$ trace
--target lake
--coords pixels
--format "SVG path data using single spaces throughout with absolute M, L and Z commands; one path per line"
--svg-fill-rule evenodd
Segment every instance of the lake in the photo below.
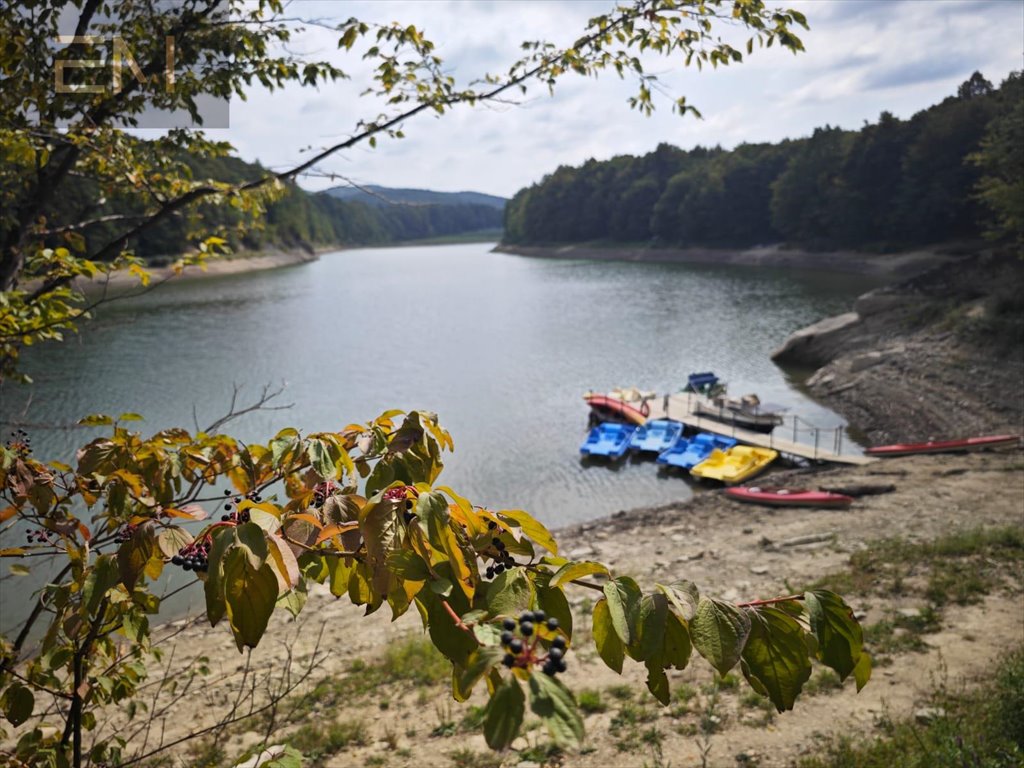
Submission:
M 547 260 L 492 253 L 493 243 L 352 250 L 326 254 L 317 262 L 279 270 L 167 284 L 144 296 L 110 304 L 65 343 L 29 350 L 24 365 L 36 382 L 28 388 L 7 384 L 2 391 L 3 418 L 46 424 L 69 423 L 86 414 L 135 411 L 144 415 L 143 431 L 193 425 L 193 408 L 204 425 L 227 411 L 233 383 L 243 386 L 241 399 L 253 398 L 264 384 L 287 384 L 282 401 L 295 404 L 289 410 L 249 413 L 228 430 L 245 440 L 266 440 L 285 425 L 309 431 L 338 429 L 391 408 L 432 410 L 454 437 L 456 451 L 447 457 L 443 481 L 479 505 L 527 509 L 551 527 L 587 520 L 625 509 L 685 499 L 693 492 L 688 480 L 661 472 L 652 461 L 626 461 L 614 467 L 579 460 L 589 414 L 581 394 L 625 385 L 664 392 L 680 390 L 690 372 L 713 370 L 729 383 L 732 395 L 754 392 L 825 429 L 844 424 L 839 416 L 807 398 L 768 357 L 789 333 L 823 317 L 848 310 L 855 296 L 874 285 L 866 279 L 844 274 L 759 268 Z M 69 460 L 75 448 L 102 430 L 32 429 L 37 457 Z

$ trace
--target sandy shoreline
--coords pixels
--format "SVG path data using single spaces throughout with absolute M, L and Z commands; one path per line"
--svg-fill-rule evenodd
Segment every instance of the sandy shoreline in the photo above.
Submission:
M 813 252 L 796 249 L 785 249 L 778 245 L 741 249 L 625 247 L 606 247 L 583 243 L 558 246 L 531 246 L 508 244 L 499 244 L 493 251 L 536 258 L 629 261 L 663 263 L 725 265 L 809 269 L 886 277 L 905 277 L 950 260 L 952 256 L 937 250 L 921 250 L 889 254 L 872 254 L 854 251 Z
M 595 559 L 609 564 L 616 574 L 631 574 L 646 588 L 680 578 L 692 580 L 708 593 L 734 602 L 799 591 L 826 573 L 842 571 L 851 554 L 886 536 L 921 542 L 974 526 L 1021 526 L 1024 491 L 1023 455 L 1017 450 L 1006 453 L 910 457 L 854 468 L 818 468 L 773 474 L 773 482 L 812 487 L 863 484 L 893 484 L 894 492 L 859 498 L 851 510 L 774 509 L 736 504 L 715 490 L 699 492 L 688 502 L 631 510 L 555 532 L 563 554 L 576 559 Z M 821 746 L 822 736 L 838 729 L 849 734 L 874 735 L 879 718 L 911 716 L 927 692 L 933 675 L 943 674 L 952 686 L 984 676 L 995 658 L 1024 641 L 1020 585 L 1009 575 L 1006 584 L 975 605 L 949 607 L 938 631 L 924 636 L 924 651 L 880 657 L 871 684 L 859 695 L 849 685 L 826 696 L 805 696 L 794 711 L 770 718 L 743 700 L 744 684 L 720 695 L 721 728 L 712 736 L 710 766 L 735 766 L 743 754 L 759 755 L 756 765 L 786 767 Z M 450 755 L 462 749 L 476 753 L 481 765 L 492 765 L 480 730 L 469 726 L 434 736 L 440 718 L 457 722 L 486 700 L 479 690 L 466 706 L 452 703 L 446 682 L 424 685 L 386 681 L 371 691 L 352 695 L 335 709 L 313 705 L 312 718 L 364 723 L 365 743 L 348 745 L 324 763 L 327 768 L 352 768 L 383 760 L 393 768 L 451 767 Z M 279 671 L 290 662 L 299 670 L 318 652 L 323 655 L 303 691 L 328 678 L 358 685 L 357 661 L 372 666 L 382 660 L 386 648 L 423 635 L 415 610 L 392 624 L 387 607 L 367 618 L 346 599 L 334 599 L 325 587 L 313 585 L 307 607 L 296 621 L 279 609 L 259 647 L 252 652 L 250 669 Z M 644 689 L 644 667 L 630 662 L 621 678 L 596 659 L 589 633 L 589 590 L 569 591 L 576 622 L 576 643 L 566 682 L 575 690 L 602 690 L 609 710 L 586 715 L 587 751 L 567 753 L 551 764 L 574 768 L 639 768 L 650 763 L 649 751 L 623 752 L 619 745 L 625 733 L 612 725 L 616 705 L 608 692 L 625 683 L 634 691 L 632 708 L 644 714 L 631 728 L 636 734 L 657 727 L 672 765 L 700 765 L 700 756 L 691 730 L 706 696 L 700 692 L 689 709 L 657 707 Z M 246 674 L 246 657 L 237 653 L 227 628 L 177 621 L 158 629 L 154 637 L 172 636 L 162 647 L 174 657 L 168 668 L 181 680 L 202 656 L 213 672 L 192 695 L 200 716 L 183 720 L 171 712 L 160 727 L 170 740 L 216 717 Z M 925 601 L 912 590 L 885 596 L 848 596 L 865 625 L 925 610 Z M 696 657 L 686 671 L 670 673 L 673 690 L 704 691 L 713 679 L 708 665 Z M 265 737 L 258 724 L 230 729 L 221 740 L 232 758 Z M 520 737 L 500 765 L 514 768 L 531 759 L 520 754 L 547 739 L 540 730 Z M 285 743 L 306 718 L 273 734 L 268 744 Z

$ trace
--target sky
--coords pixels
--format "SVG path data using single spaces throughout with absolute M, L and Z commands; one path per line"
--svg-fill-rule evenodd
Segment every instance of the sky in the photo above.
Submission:
M 631 110 L 626 102 L 637 84 L 608 72 L 597 80 L 573 75 L 560 80 L 553 97 L 536 85 L 516 104 L 480 107 L 461 106 L 439 118 L 423 113 L 404 124 L 405 140 L 380 140 L 375 150 L 365 144 L 324 161 L 319 172 L 337 174 L 356 183 L 453 191 L 470 190 L 510 196 L 563 165 L 577 165 L 589 159 L 645 154 L 664 141 L 683 148 L 779 140 L 806 136 L 824 124 L 854 129 L 887 110 L 904 119 L 952 94 L 977 69 L 996 84 L 1024 64 L 1024 2 L 1015 0 L 795 0 L 784 4 L 804 12 L 812 29 L 801 33 L 807 52 L 797 55 L 778 48 L 756 50 L 741 64 L 715 70 L 683 67 L 681 60 L 651 59 L 649 65 L 670 98 L 684 96 L 704 114 L 702 119 L 672 115 L 669 98 L 662 98 L 652 118 Z M 211 137 L 232 142 L 241 157 L 281 170 L 304 160 L 306 152 L 344 140 L 360 120 L 376 117 L 380 105 L 360 94 L 369 84 L 369 68 L 358 56 L 337 48 L 337 33 L 323 27 L 354 16 L 368 21 L 413 23 L 423 29 L 452 75 L 463 83 L 488 72 L 502 72 L 520 55 L 520 41 L 542 39 L 564 46 L 581 35 L 589 18 L 612 8 L 614 0 L 455 0 L 373 1 L 297 0 L 288 6 L 288 16 L 318 20 L 290 42 L 290 51 L 339 65 L 352 79 L 312 88 L 294 85 L 282 90 L 251 89 L 247 101 L 232 100 L 229 129 L 210 131 Z M 300 178 L 300 185 L 312 191 L 346 182 L 317 175 Z

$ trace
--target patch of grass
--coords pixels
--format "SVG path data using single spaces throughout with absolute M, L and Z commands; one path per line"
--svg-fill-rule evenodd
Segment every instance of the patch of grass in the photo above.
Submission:
M 362 746 L 368 743 L 366 726 L 362 720 L 349 720 L 347 721 L 337 721 L 325 726 L 321 724 L 314 725 L 310 724 L 304 725 L 292 734 L 287 740 L 290 745 L 302 752 L 308 762 L 303 764 L 318 768 L 324 764 L 326 759 L 349 746 L 354 745 Z
M 521 750 L 518 756 L 520 761 L 527 761 L 542 764 L 558 762 L 564 757 L 564 750 L 556 744 L 546 743 L 539 743 Z
M 632 699 L 634 694 L 634 690 L 631 686 L 624 684 L 618 684 L 609 687 L 606 689 L 610 696 L 620 701 L 628 701 Z
M 215 739 L 207 738 L 194 743 L 189 749 L 189 764 L 198 768 L 216 768 L 228 762 L 228 756 L 221 743 Z
M 914 543 L 899 539 L 887 539 L 871 542 L 866 548 L 851 555 L 847 570 L 827 575 L 813 584 L 811 588 L 825 588 L 844 594 L 861 594 L 900 595 L 919 592 L 937 606 L 952 602 L 963 604 L 974 602 L 994 588 L 1007 573 L 1014 573 L 1019 580 L 1023 573 L 1020 565 L 1024 558 L 1024 532 L 1018 527 L 1004 527 L 967 529 L 942 536 L 930 542 Z M 919 581 L 927 586 L 921 588 L 914 586 Z
M 824 668 L 819 670 L 808 680 L 803 689 L 803 694 L 811 696 L 830 693 L 842 689 L 842 682 L 837 674 L 832 670 L 828 668 Z
M 975 691 L 956 693 L 940 686 L 927 702 L 935 716 L 923 723 L 910 720 L 889 724 L 886 736 L 869 742 L 862 738 L 839 737 L 826 747 L 821 755 L 801 760 L 800 768 L 942 768 L 1017 768 L 1024 764 L 1024 719 L 1019 715 L 1024 709 L 1024 649 L 1018 649 L 1001 662 L 989 682 Z
M 372 755 L 365 758 L 364 765 L 374 767 L 383 766 L 387 764 L 388 760 L 387 756 L 382 754 Z
M 448 753 L 448 756 L 454 768 L 500 768 L 502 761 L 501 755 L 492 752 L 484 753 L 479 752 L 466 748 L 461 748 Z
M 606 711 L 607 706 L 603 700 L 600 692 L 593 689 L 584 689 L 579 692 L 578 697 L 579 708 L 585 713 L 589 714 L 598 713 Z
M 476 732 L 482 727 L 486 714 L 486 708 L 482 706 L 470 705 L 467 709 L 466 713 L 460 721 L 459 726 L 460 730 L 468 732 Z

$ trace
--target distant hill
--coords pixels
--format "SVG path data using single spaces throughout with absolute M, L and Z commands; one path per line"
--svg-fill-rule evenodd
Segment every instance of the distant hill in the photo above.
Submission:
M 373 195 L 350 188 L 337 188 L 327 193 L 310 193 L 288 181 L 281 196 L 269 204 L 258 226 L 253 226 L 239 211 L 227 205 L 202 204 L 197 208 L 209 231 L 219 231 L 233 250 L 258 250 L 266 248 L 300 249 L 310 251 L 320 247 L 376 245 L 406 242 L 464 242 L 480 236 L 500 238 L 505 200 L 499 197 L 471 192 L 448 193 L 406 189 L 370 188 L 387 200 L 406 204 L 388 205 Z M 57 222 L 111 214 L 142 213 L 132 196 L 109 195 L 102 206 L 95 205 L 101 192 L 85 181 L 68 188 L 68 194 L 54 202 L 48 218 Z M 188 217 L 171 217 L 133 238 L 129 244 L 137 255 L 158 264 L 195 246 Z M 259 164 L 246 162 L 236 157 L 202 158 L 187 156 L 180 159 L 190 167 L 194 178 L 235 184 L 262 177 L 267 171 Z M 117 225 L 101 222 L 91 228 L 87 236 L 106 243 L 118 235 Z M 63 244 L 55 237 L 51 247 Z
M 358 188 L 350 186 L 341 186 L 328 189 L 321 193 L 344 201 L 357 202 L 378 206 L 391 204 L 422 205 L 480 205 L 503 210 L 507 202 L 505 198 L 487 194 L 467 191 L 455 192 L 441 192 L 421 189 L 391 188 L 375 185 L 365 185 Z

